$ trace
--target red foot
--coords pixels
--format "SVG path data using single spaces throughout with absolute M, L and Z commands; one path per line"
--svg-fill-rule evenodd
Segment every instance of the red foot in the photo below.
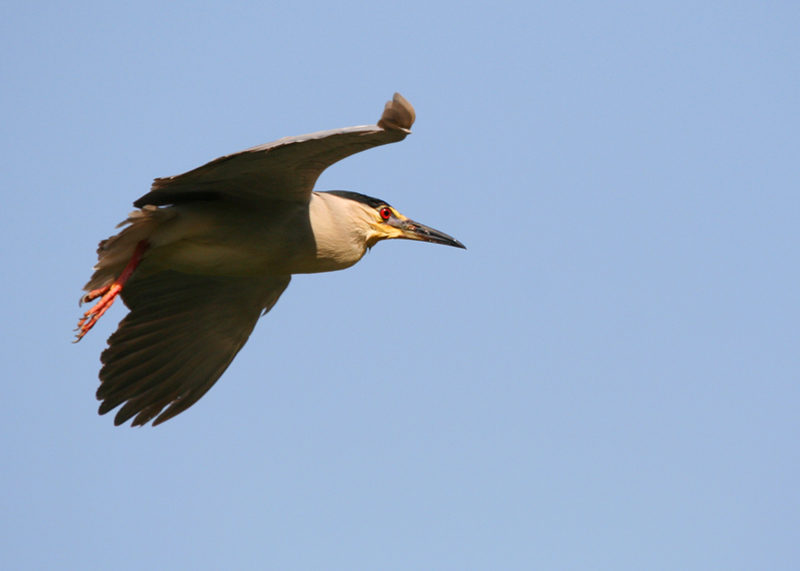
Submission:
M 91 301 L 101 296 L 101 300 L 85 313 L 78 323 L 76 338 L 74 342 L 80 341 L 111 306 L 121 290 L 141 261 L 144 253 L 147 249 L 149 245 L 146 240 L 142 240 L 137 245 L 131 258 L 116 280 L 110 284 L 100 288 L 91 291 L 83 297 L 82 301 Z

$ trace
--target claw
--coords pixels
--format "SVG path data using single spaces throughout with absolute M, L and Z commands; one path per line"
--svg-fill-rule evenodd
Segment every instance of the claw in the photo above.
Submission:
M 81 305 L 102 296 L 110 290 L 111 284 L 105 286 L 91 291 L 82 296 L 78 304 Z
M 149 245 L 144 239 L 138 243 L 131 258 L 121 273 L 113 283 L 91 291 L 82 298 L 82 302 L 88 302 L 100 297 L 100 301 L 85 313 L 78 322 L 76 338 L 73 343 L 79 342 L 111 306 L 132 274 L 141 261 L 144 253 Z

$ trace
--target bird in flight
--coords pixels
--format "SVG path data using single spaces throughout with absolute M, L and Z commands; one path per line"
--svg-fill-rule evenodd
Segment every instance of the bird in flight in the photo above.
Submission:
M 385 201 L 349 191 L 313 191 L 320 173 L 337 161 L 373 147 L 404 140 L 415 119 L 414 109 L 401 95 L 395 94 L 376 125 L 353 127 L 285 138 L 217 159 L 181 175 L 155 179 L 150 191 L 133 203 L 137 209 L 128 216 L 118 234 L 100 242 L 94 274 L 84 288 L 83 302 L 99 300 L 79 319 L 76 342 L 90 330 L 119 295 L 129 310 L 101 355 L 100 385 L 97 394 L 101 416 L 122 405 L 114 419 L 117 426 L 133 418 L 132 426 L 162 423 L 191 407 L 213 386 L 246 342 L 259 318 L 274 306 L 294 275 L 341 270 L 356 264 L 378 240 L 407 239 L 465 248 L 460 242 L 443 233 L 409 219 Z

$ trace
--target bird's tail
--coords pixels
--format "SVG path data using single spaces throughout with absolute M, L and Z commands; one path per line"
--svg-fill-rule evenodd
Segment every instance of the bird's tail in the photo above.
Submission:
M 103 288 L 113 283 L 120 275 L 133 256 L 139 243 L 146 243 L 157 227 L 168 218 L 174 216 L 174 212 L 170 210 L 148 205 L 129 214 L 128 218 L 119 224 L 116 228 L 125 227 L 120 233 L 100 242 L 97 250 L 98 260 L 91 278 L 83 288 L 87 292 L 92 292 Z M 89 301 L 89 293 L 82 296 L 82 302 Z

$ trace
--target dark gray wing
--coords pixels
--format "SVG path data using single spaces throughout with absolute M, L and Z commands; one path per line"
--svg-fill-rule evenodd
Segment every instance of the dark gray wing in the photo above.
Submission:
M 158 206 L 178 203 L 197 198 L 229 197 L 253 201 L 272 199 L 307 202 L 318 177 L 327 167 L 349 156 L 373 147 L 402 140 L 408 134 L 415 119 L 414 108 L 397 92 L 392 101 L 388 102 L 378 125 L 354 127 L 285 138 L 217 159 L 186 173 L 172 177 L 155 179 L 150 192 L 133 203 L 140 208 L 148 204 Z
M 97 398 L 103 401 L 98 412 L 104 414 L 124 403 L 115 418 L 115 424 L 120 425 L 135 416 L 132 425 L 143 425 L 160 414 L 153 424 L 157 425 L 187 409 L 203 396 L 220 377 L 247 340 L 260 316 L 270 310 L 288 285 L 291 276 L 274 276 L 253 278 L 194 276 L 171 271 L 163 271 L 144 277 L 136 275 L 122 289 L 121 296 L 130 311 L 109 339 L 109 346 L 101 355 L 102 366 Z

